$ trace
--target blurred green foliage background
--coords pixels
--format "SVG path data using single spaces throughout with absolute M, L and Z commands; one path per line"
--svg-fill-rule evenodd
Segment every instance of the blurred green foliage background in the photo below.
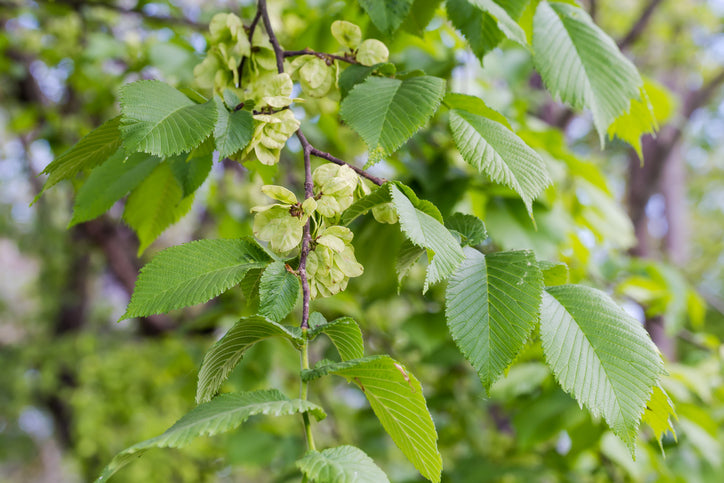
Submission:
M 676 432 L 664 438 L 665 458 L 651 434 L 643 430 L 635 462 L 622 443 L 561 390 L 544 364 L 539 343 L 531 343 L 487 398 L 476 375 L 455 349 L 444 324 L 442 286 L 420 295 L 425 268 L 417 266 L 399 290 L 393 268 L 401 237 L 398 228 L 362 220 L 356 226 L 355 247 L 366 274 L 351 282 L 349 291 L 313 305 L 328 318 L 349 314 L 361 324 L 371 354 L 385 352 L 405 362 L 421 381 L 440 436 L 445 481 L 655 481 L 716 482 L 724 480 L 724 345 L 724 91 L 724 1 L 590 0 L 581 2 L 661 92 L 653 101 L 662 121 L 658 137 L 643 140 L 644 166 L 630 148 L 616 140 L 601 151 L 588 114 L 571 112 L 542 90 L 528 51 L 506 42 L 480 61 L 466 50 L 463 39 L 441 15 L 443 3 L 433 0 L 416 0 L 399 36 L 388 40 L 370 24 L 356 1 L 269 1 L 284 46 L 333 52 L 337 47 L 328 30 L 332 20 L 343 19 L 362 25 L 366 36 L 386 39 L 395 63 L 450 79 L 453 90 L 479 95 L 510 118 L 529 145 L 544 151 L 555 183 L 535 205 L 537 230 L 512 192 L 472 174 L 468 166 L 456 159 L 443 119 L 417 134 L 391 162 L 377 168 L 377 175 L 402 179 L 447 214 L 462 207 L 485 220 L 494 248 L 533 248 L 540 257 L 568 263 L 572 281 L 603 286 L 645 324 L 668 360 L 664 385 L 677 407 Z M 278 171 L 251 171 L 229 160 L 216 163 L 190 214 L 162 235 L 140 261 L 136 257 L 137 241 L 120 220 L 118 205 L 103 217 L 68 229 L 74 186 L 62 183 L 30 205 L 42 185 L 41 169 L 91 129 L 117 113 L 116 97 L 120 84 L 151 77 L 182 87 L 193 84 L 192 68 L 204 57 L 206 22 L 218 11 L 233 11 L 248 22 L 255 12 L 253 2 L 228 0 L 19 0 L 0 0 L 0 366 L 0 481 L 90 482 L 119 449 L 162 432 L 193 406 L 197 370 L 205 351 L 238 317 L 254 312 L 239 289 L 205 305 L 159 317 L 115 323 L 127 303 L 139 267 L 161 248 L 197 238 L 237 237 L 251 234 L 249 208 L 264 202 L 258 186 L 271 179 L 299 188 L 299 147 L 290 139 Z M 305 452 L 300 420 L 291 417 L 275 420 L 253 419 L 232 435 L 203 439 L 183 450 L 153 450 L 118 474 L 115 481 L 236 481 L 277 482 L 299 480 L 293 462 Z M 359 445 L 396 481 L 418 481 L 419 477 L 379 426 L 361 394 L 337 380 L 315 382 L 312 398 L 330 409 L 330 417 L 314 427 L 320 447 L 342 442 Z M 254 347 L 229 379 L 228 388 L 251 390 L 270 386 L 297 392 L 297 354 L 282 342 L 267 341 Z M 346 160 L 358 161 L 365 148 L 348 128 L 339 129 L 333 104 L 321 99 L 298 114 L 312 142 Z M 313 346 L 313 360 L 324 358 L 329 346 Z

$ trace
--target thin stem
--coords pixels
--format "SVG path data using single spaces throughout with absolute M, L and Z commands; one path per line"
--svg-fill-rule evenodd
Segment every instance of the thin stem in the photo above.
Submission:
M 302 241 L 302 245 L 298 270 L 302 286 L 303 302 L 303 307 L 301 327 L 305 331 L 308 327 L 310 296 L 310 289 L 306 271 L 306 266 L 311 244 L 311 216 L 304 225 Z M 312 148 L 301 130 L 298 130 L 296 134 L 303 147 L 305 178 L 305 200 L 314 196 L 313 191 L 313 183 L 311 169 L 310 153 Z
M 301 355 L 301 366 L 302 370 L 309 370 L 308 341 L 308 328 L 302 328 L 302 339 L 303 339 Z M 303 412 L 303 419 L 308 449 L 311 450 L 316 450 L 313 434 L 311 430 L 310 418 L 307 412 Z M 303 381 L 300 388 L 300 399 L 307 400 L 308 396 L 308 382 Z
M 261 17 L 262 20 L 271 44 L 275 53 L 277 69 L 279 74 L 284 72 L 283 59 L 284 58 L 283 51 L 279 43 L 273 30 L 267 9 L 266 0 L 259 0 L 258 5 L 258 13 Z
M 331 64 L 333 60 L 337 60 L 345 62 L 352 64 L 360 64 L 357 60 L 350 56 L 346 54 L 343 56 L 321 52 L 314 51 L 308 48 L 301 50 L 289 51 L 287 50 L 283 51 L 283 58 L 291 57 L 309 55 L 315 56 L 326 61 L 329 64 Z
M 361 176 L 371 181 L 377 185 L 382 185 L 386 180 L 375 176 L 370 174 L 364 170 L 348 163 L 324 151 L 322 151 L 316 148 L 312 147 L 310 153 L 312 155 L 319 158 L 324 159 L 331 162 L 339 165 L 343 165 L 348 166 Z

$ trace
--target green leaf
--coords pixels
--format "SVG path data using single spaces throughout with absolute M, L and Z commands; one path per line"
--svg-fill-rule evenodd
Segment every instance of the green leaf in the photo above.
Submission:
M 330 339 L 336 348 L 342 360 L 345 361 L 364 357 L 364 346 L 362 333 L 356 321 L 349 317 L 341 317 L 330 322 L 321 324 L 313 327 L 309 334 L 309 338 L 313 339 L 320 333 L 326 334 Z
M 412 4 L 414 0 L 359 0 L 360 4 L 367 13 L 375 26 L 382 32 L 389 35 L 393 33 L 400 25 L 409 12 Z
M 401 228 L 406 237 L 415 245 L 427 249 L 432 259 L 428 267 L 423 291 L 427 291 L 429 286 L 447 278 L 458 266 L 464 257 L 461 247 L 448 230 L 437 220 L 428 214 L 416 208 L 411 201 L 395 185 L 391 185 L 390 190 L 392 201 L 398 213 Z
M 290 313 L 299 298 L 300 288 L 299 278 L 295 275 L 287 270 L 285 262 L 277 261 L 270 264 L 264 271 L 261 277 L 259 287 L 260 303 L 258 313 L 274 321 L 279 322 Z
M 663 371 L 663 364 L 660 354 L 641 324 L 616 305 L 606 294 L 591 288 L 574 285 L 563 285 L 545 289 L 541 306 L 540 334 L 546 360 L 563 389 L 571 393 L 581 405 L 585 405 L 595 416 L 602 415 L 615 434 L 626 443 L 633 455 L 639 425 L 647 402 Z
M 381 63 L 370 66 L 366 66 L 359 64 L 354 64 L 350 65 L 340 74 L 338 82 L 341 98 L 344 99 L 354 86 L 362 82 L 369 76 L 375 73 L 385 76 L 395 75 L 396 71 L 394 64 L 390 63 Z
M 199 436 L 207 435 L 211 436 L 236 429 L 251 416 L 261 414 L 273 416 L 281 416 L 302 413 L 311 413 L 318 421 L 326 417 L 322 408 L 306 400 L 288 398 L 277 389 L 260 391 L 225 394 L 194 408 L 160 436 L 136 444 L 118 453 L 104 469 L 97 482 L 106 481 L 121 468 L 151 448 L 176 448 L 186 446 Z
M 450 127 L 455 143 L 465 161 L 480 171 L 485 173 L 494 181 L 505 185 L 515 190 L 523 200 L 530 215 L 532 216 L 532 201 L 551 183 L 545 164 L 538 154 L 512 131 L 498 122 L 460 110 L 453 110 L 450 114 Z
M 458 213 L 453 213 L 445 222 L 446 228 L 459 234 L 463 245 L 475 246 L 481 244 L 487 238 L 487 234 L 485 226 L 482 220 L 473 215 Z
M 562 262 L 552 262 L 544 260 L 539 260 L 538 263 L 540 269 L 543 275 L 544 284 L 546 287 L 551 286 L 567 284 L 569 281 L 569 270 L 567 265 Z
M 208 401 L 217 393 L 221 385 L 243 357 L 244 353 L 256 343 L 271 337 L 280 337 L 288 339 L 296 346 L 300 346 L 302 342 L 301 338 L 284 326 L 259 316 L 253 316 L 240 319 L 220 340 L 215 343 L 205 355 L 199 372 L 196 397 L 197 403 Z
M 183 190 L 183 196 L 186 197 L 195 192 L 203 183 L 210 173 L 213 162 L 213 143 L 207 141 L 189 153 L 184 153 L 169 158 L 168 161 L 173 171 L 176 178 L 181 185 Z
M 391 183 L 386 183 L 377 188 L 369 194 L 356 201 L 346 209 L 342 215 L 341 219 L 342 225 L 348 225 L 359 216 L 365 214 L 371 209 L 381 204 L 387 203 L 391 201 L 390 189 Z
M 121 88 L 121 124 L 120 129 L 123 135 L 124 145 L 128 151 L 137 150 L 161 156 L 168 156 L 191 150 L 202 143 L 213 131 L 217 118 L 217 110 L 215 102 L 211 100 L 203 104 L 197 104 L 176 89 L 162 82 L 153 80 L 146 80 L 127 84 Z
M 137 233 L 140 243 L 138 251 L 139 256 L 166 228 L 177 221 L 189 211 L 193 201 L 193 197 L 183 197 L 183 190 L 168 163 L 164 162 L 158 165 L 154 170 L 131 194 L 128 198 L 123 215 L 124 221 Z
M 660 124 L 664 123 L 671 116 L 675 102 L 665 87 L 646 78 L 640 92 L 640 99 L 631 101 L 630 110 L 617 118 L 608 128 L 607 133 L 610 138 L 617 137 L 633 147 L 643 163 L 643 156 L 641 144 L 641 136 L 648 133 L 654 133 Z
M 374 412 L 386 431 L 408 459 L 426 479 L 439 483 L 442 466 L 442 461 L 437 446 L 437 434 L 426 404 L 419 381 L 399 363 L 387 356 L 373 356 L 339 363 L 323 365 L 312 370 L 303 372 L 302 377 L 307 381 L 329 374 L 341 376 L 358 385 L 367 398 Z
M 443 101 L 448 108 L 452 109 L 465 111 L 469 113 L 484 117 L 497 122 L 512 130 L 512 127 L 506 117 L 493 109 L 487 106 L 483 100 L 476 96 L 457 93 L 447 93 Z
M 217 96 L 215 96 L 218 116 L 214 130 L 214 137 L 216 141 L 216 148 L 219 152 L 220 159 L 224 159 L 245 148 L 249 143 L 252 137 L 254 130 L 254 122 L 252 114 L 245 110 L 236 110 L 230 113 L 226 108 L 222 100 Z
M 75 202 L 70 226 L 96 218 L 112 207 L 114 203 L 134 189 L 150 174 L 161 161 L 158 157 L 143 153 L 136 153 L 128 157 L 123 150 L 119 149 L 113 156 L 100 166 L 94 169 L 79 190 Z
M 366 453 L 356 447 L 347 445 L 326 449 L 320 452 L 314 450 L 310 451 L 301 459 L 296 462 L 296 466 L 301 470 L 304 475 L 312 481 L 320 483 L 389 483 L 389 480 L 385 474 Z
M 49 164 L 41 173 L 50 175 L 36 199 L 46 190 L 63 180 L 72 178 L 81 171 L 92 168 L 107 161 L 120 147 L 122 141 L 119 129 L 120 117 L 116 117 L 103 124 L 86 135 L 76 144 Z
M 534 63 L 548 89 L 562 100 L 576 108 L 588 107 L 592 112 L 594 124 L 598 132 L 602 145 L 608 128 L 617 118 L 629 110 L 631 101 L 639 98 L 643 82 L 634 65 L 621 53 L 613 40 L 595 24 L 583 9 L 565 3 L 541 1 L 538 6 L 534 18 L 533 37 Z
M 521 27 L 517 23 L 509 14 L 506 10 L 493 0 L 470 0 L 471 4 L 484 12 L 488 13 L 496 22 L 497 26 L 506 37 L 518 43 L 523 46 L 527 46 L 527 41 L 525 33 Z
M 371 162 L 393 153 L 431 118 L 437 109 L 444 95 L 445 80 L 430 76 L 419 76 L 403 80 L 378 77 L 368 77 L 363 83 L 356 85 L 342 102 L 340 112 L 342 119 L 359 134 L 369 147 Z
M 455 27 L 463 34 L 475 55 L 482 60 L 485 55 L 496 47 L 506 36 L 523 45 L 527 44 L 525 34 L 522 28 L 514 21 L 522 14 L 528 0 L 516 1 L 494 2 L 490 0 L 446 0 L 446 6 L 447 16 Z
M 532 252 L 528 251 L 499 252 L 485 255 L 467 246 L 464 250 L 466 258 L 448 282 L 446 297 L 446 315 L 451 335 L 465 357 L 476 370 L 486 391 L 498 379 L 515 358 L 526 342 L 538 319 L 543 285 L 543 279 Z
M 659 383 L 653 389 L 652 395 L 647 404 L 642 419 L 645 423 L 651 427 L 663 453 L 662 438 L 664 434 L 669 430 L 676 439 L 676 433 L 672 423 L 672 417 L 678 420 L 672 401 Z
M 229 239 L 227 240 L 200 240 L 169 248 L 156 255 L 151 262 L 145 265 L 140 272 L 129 306 L 121 319 L 151 315 L 205 302 L 229 289 L 241 281 L 250 269 L 265 267 L 271 259 L 254 241 L 242 239 Z

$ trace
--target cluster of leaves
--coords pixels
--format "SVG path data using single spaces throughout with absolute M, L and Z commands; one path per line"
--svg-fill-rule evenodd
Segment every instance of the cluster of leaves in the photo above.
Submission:
M 444 220 L 439 208 L 396 180 L 373 190 L 345 163 L 319 166 L 307 181 L 313 187 L 301 202 L 287 187 L 268 185 L 262 191 L 281 203 L 255 208 L 254 235 L 268 244 L 269 251 L 252 239 L 202 240 L 164 250 L 143 268 L 124 318 L 147 316 L 205 302 L 238 285 L 250 287 L 259 304 L 258 314 L 238 321 L 206 354 L 199 375 L 196 407 L 162 435 L 125 449 L 104 469 L 102 481 L 149 447 L 181 447 L 197 436 L 234 430 L 252 416 L 301 414 L 309 431 L 309 415 L 322 420 L 325 410 L 305 398 L 291 399 L 275 389 L 216 395 L 229 374 L 252 345 L 271 337 L 285 339 L 302 354 L 302 386 L 329 375 L 341 376 L 360 387 L 384 429 L 422 476 L 439 482 L 442 466 L 436 431 L 418 380 L 399 362 L 386 355 L 365 357 L 361 329 L 348 316 L 328 322 L 316 312 L 298 328 L 281 324 L 297 303 L 301 287 L 305 306 L 311 298 L 333 295 L 345 289 L 349 278 L 361 275 L 364 268 L 355 260 L 351 222 L 370 210 L 379 222 L 397 224 L 405 238 L 396 267 L 401 281 L 425 253 L 428 261 L 423 290 L 447 280 L 445 312 L 450 335 L 477 373 L 486 391 L 506 371 L 538 329 L 546 363 L 562 387 L 595 415 L 600 415 L 633 454 L 642 417 L 659 437 L 669 428 L 673 407 L 659 384 L 663 371 L 662 358 L 641 325 L 602 291 L 568 283 L 567 266 L 537 259 L 531 250 L 492 251 L 481 249 L 487 238 L 485 223 L 474 215 L 457 213 Z M 360 27 L 340 20 L 332 25 L 331 34 L 346 50 L 336 54 L 299 53 L 299 58 L 280 68 L 280 51 L 270 31 L 245 27 L 234 14 L 222 14 L 212 19 L 209 53 L 195 71 L 198 86 L 214 91 L 209 98 L 193 90 L 178 90 L 156 80 L 128 84 L 121 90 L 121 114 L 95 130 L 48 166 L 46 188 L 85 171 L 91 172 L 79 190 L 72 224 L 92 219 L 129 194 L 123 218 L 139 234 L 142 252 L 162 231 L 188 211 L 193 195 L 210 171 L 214 153 L 248 163 L 277 164 L 284 143 L 301 127 L 291 107 L 294 75 L 308 97 L 339 99 L 339 116 L 368 146 L 368 166 L 394 157 L 396 151 L 435 116 L 447 116 L 448 129 L 461 159 L 482 175 L 516 193 L 532 219 L 534 204 L 553 180 L 544 159 L 508 120 L 476 97 L 448 91 L 445 79 L 416 71 L 398 73 L 385 44 L 372 38 L 363 41 Z M 657 125 L 640 74 L 580 7 L 560 2 L 517 2 L 503 7 L 494 1 L 447 0 L 447 16 L 468 40 L 471 50 L 481 57 L 505 38 L 532 50 L 536 67 L 549 91 L 574 107 L 590 109 L 602 143 L 607 133 L 634 141 Z M 387 481 L 382 471 L 359 449 L 345 445 L 318 452 L 310 438 L 309 451 L 297 464 L 303 475 L 317 481 L 338 481 L 358 472 L 375 481 Z M 360 2 L 379 31 L 392 34 L 410 12 L 412 1 Z M 323 360 L 310 369 L 307 358 L 308 344 L 324 333 L 338 350 L 339 362 Z M 269 23 L 263 1 L 255 22 Z M 309 149 L 305 146 L 305 168 L 309 168 Z M 305 229 L 310 243 L 305 251 Z

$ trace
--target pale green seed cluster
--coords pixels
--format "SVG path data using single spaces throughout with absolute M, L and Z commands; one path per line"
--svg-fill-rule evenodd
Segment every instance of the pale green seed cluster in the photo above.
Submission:
M 293 84 L 290 76 L 286 73 L 278 74 L 274 51 L 268 39 L 260 29 L 255 30 L 251 43 L 239 17 L 233 14 L 216 14 L 210 22 L 210 45 L 206 57 L 194 70 L 196 82 L 202 88 L 213 89 L 214 93 L 223 96 L 226 91 L 230 91 L 238 99 L 243 100 L 247 108 L 254 108 L 255 130 L 251 141 L 238 160 L 258 159 L 262 164 L 273 165 L 278 162 L 281 149 L 299 127 L 299 122 L 288 108 L 293 101 L 291 97 Z M 239 70 L 244 58 L 244 86 L 240 86 Z
M 356 260 L 352 244 L 353 234 L 349 229 L 337 224 L 342 213 L 356 200 L 368 193 L 369 189 L 351 167 L 327 163 L 313 171 L 314 196 L 300 203 L 292 192 L 281 186 L 262 186 L 263 193 L 280 202 L 272 205 L 252 208 L 255 215 L 253 231 L 256 237 L 267 242 L 272 250 L 281 254 L 289 253 L 301 245 L 304 224 L 312 217 L 312 241 L 306 267 L 312 298 L 325 297 L 335 294 L 345 289 L 350 278 L 362 275 L 363 267 Z
M 289 71 L 300 84 L 304 93 L 308 96 L 314 98 L 326 97 L 337 85 L 339 70 L 338 62 L 334 62 L 312 55 L 304 55 L 298 57 L 291 63 Z M 370 66 L 388 61 L 389 51 L 383 42 L 375 39 L 369 39 L 362 41 L 362 35 L 360 27 L 347 21 L 335 21 L 330 28 L 333 36 L 346 50 L 336 53 L 336 55 L 345 56 L 351 60 L 355 60 L 364 66 Z

